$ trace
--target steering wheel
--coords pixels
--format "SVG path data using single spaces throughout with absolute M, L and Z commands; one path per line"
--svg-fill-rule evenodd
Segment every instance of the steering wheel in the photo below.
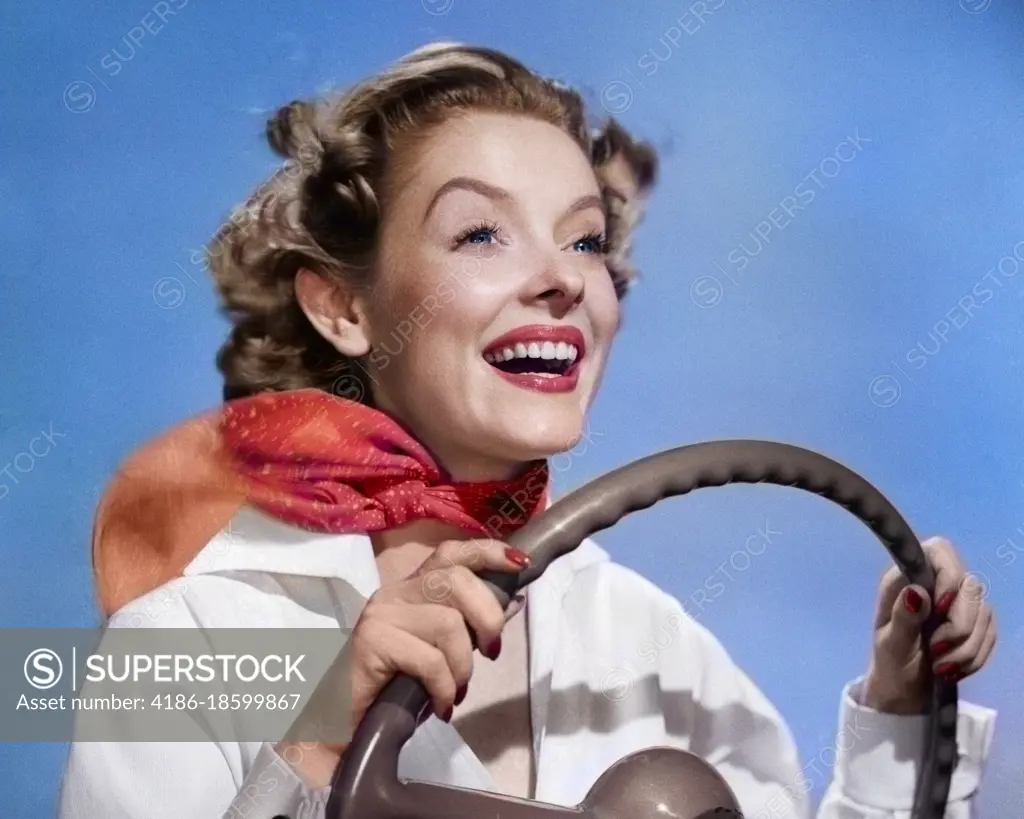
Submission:
M 384 688 L 357 727 L 343 759 L 334 772 L 326 819 L 475 819 L 499 816 L 503 819 L 637 819 L 669 816 L 681 819 L 743 819 L 739 803 L 722 776 L 702 758 L 678 748 L 656 747 L 629 754 L 604 771 L 581 804 L 571 808 L 503 795 L 424 782 L 400 780 L 397 773 L 400 749 L 430 712 L 428 694 L 416 678 L 399 674 Z M 935 574 L 911 528 L 889 501 L 859 474 L 820 454 L 787 444 L 753 440 L 723 440 L 684 446 L 652 455 L 608 473 L 559 500 L 506 540 L 530 556 L 531 566 L 518 574 L 480 573 L 504 608 L 514 594 L 542 574 L 552 561 L 574 549 L 591 534 L 609 528 L 627 514 L 650 507 L 664 498 L 683 495 L 699 488 L 738 483 L 763 483 L 796 487 L 823 496 L 851 512 L 873 531 L 909 582 L 934 593 Z M 912 819 L 943 819 L 957 755 L 956 734 L 958 703 L 957 685 L 933 677 L 920 767 L 916 784 Z M 931 617 L 923 629 L 927 638 L 937 625 Z

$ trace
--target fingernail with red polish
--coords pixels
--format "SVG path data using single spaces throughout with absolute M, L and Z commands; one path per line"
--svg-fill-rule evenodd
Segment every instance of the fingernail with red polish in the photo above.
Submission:
M 502 645 L 500 636 L 498 636 L 490 645 L 484 653 L 486 657 L 491 660 L 496 660 L 500 653 Z
M 453 714 L 453 707 L 449 706 L 441 717 L 441 719 L 447 723 L 451 721 Z
M 463 684 L 457 688 L 455 696 L 454 704 L 458 705 L 462 703 L 468 691 L 468 684 Z
M 525 553 L 513 547 L 505 547 L 505 556 L 508 561 L 522 568 L 527 568 L 530 564 L 530 559 Z
M 935 672 L 938 676 L 942 677 L 948 681 L 953 681 L 958 674 L 958 667 L 956 663 L 944 663 L 939 665 L 935 668 Z
M 939 656 L 947 652 L 951 647 L 951 643 L 947 641 L 941 641 L 932 645 L 932 652 L 934 656 Z
M 913 589 L 909 589 L 905 597 L 905 603 L 906 607 L 911 613 L 916 614 L 920 611 L 923 601 L 919 593 Z
M 956 597 L 956 592 L 954 591 L 947 592 L 941 597 L 936 606 L 936 610 L 940 615 L 945 616 L 948 612 L 948 611 Z

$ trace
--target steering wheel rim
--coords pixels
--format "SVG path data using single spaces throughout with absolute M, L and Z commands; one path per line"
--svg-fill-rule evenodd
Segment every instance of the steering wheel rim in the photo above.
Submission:
M 506 540 L 530 556 L 532 565 L 518 574 L 487 572 L 479 573 L 504 608 L 518 591 L 543 574 L 552 561 L 576 548 L 585 538 L 610 527 L 630 513 L 647 508 L 664 499 L 686 495 L 697 489 L 737 483 L 766 483 L 797 488 L 817 494 L 848 510 L 874 533 L 909 583 L 919 585 L 933 596 L 936 576 L 916 535 L 894 506 L 866 479 L 835 460 L 810 450 L 779 442 L 741 439 L 704 442 L 679 447 L 642 458 L 597 478 L 554 503 Z M 499 811 L 505 819 L 561 819 L 582 814 L 553 805 L 501 795 L 417 782 L 403 782 L 397 779 L 397 756 L 418 725 L 430 714 L 428 694 L 416 678 L 399 674 L 388 684 L 367 711 L 334 774 L 326 815 L 330 819 L 470 819 L 482 810 Z M 930 690 L 922 762 L 916 785 L 912 819 L 943 819 L 957 757 L 956 731 L 958 710 L 958 687 L 934 676 Z M 924 626 L 925 646 L 936 625 L 934 612 Z

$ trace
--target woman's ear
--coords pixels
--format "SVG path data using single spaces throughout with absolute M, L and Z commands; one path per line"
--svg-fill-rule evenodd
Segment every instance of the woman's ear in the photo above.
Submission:
M 315 329 L 343 355 L 353 358 L 363 356 L 370 352 L 371 346 L 367 321 L 350 289 L 331 281 L 311 269 L 301 268 L 296 274 L 294 283 L 297 302 Z

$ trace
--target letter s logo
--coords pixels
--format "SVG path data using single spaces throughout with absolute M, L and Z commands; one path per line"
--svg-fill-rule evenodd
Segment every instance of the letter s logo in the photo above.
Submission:
M 45 647 L 31 652 L 25 660 L 24 669 L 26 679 L 35 689 L 43 690 L 51 688 L 59 682 L 63 671 L 62 663 L 57 653 Z

